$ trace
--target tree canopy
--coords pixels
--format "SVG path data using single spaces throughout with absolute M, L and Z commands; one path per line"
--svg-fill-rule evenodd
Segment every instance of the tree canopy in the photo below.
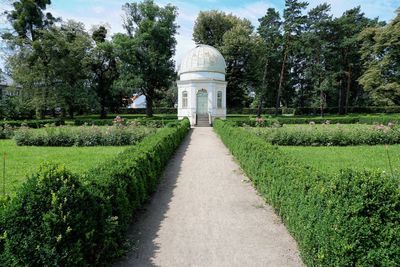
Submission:
M 328 107 L 342 114 L 347 113 L 350 107 L 361 107 L 375 105 L 400 105 L 400 55 L 400 9 L 395 18 L 387 24 L 376 18 L 367 18 L 359 6 L 348 10 L 338 17 L 332 16 L 330 4 L 323 3 L 311 9 L 307 3 L 299 0 L 285 0 L 285 6 L 282 13 L 273 8 L 267 8 L 256 29 L 248 19 L 218 10 L 201 11 L 196 19 L 193 31 L 193 39 L 196 44 L 206 44 L 216 47 L 223 55 L 226 61 L 227 99 L 228 108 L 258 107 L 258 117 L 265 108 L 275 108 L 277 113 L 286 107 L 323 114 Z M 15 0 L 5 15 L 13 29 L 2 33 L 2 40 L 10 52 L 4 70 L 14 81 L 19 94 L 1 99 L 0 114 L 12 114 L 7 116 L 22 118 L 34 115 L 40 117 L 59 114 L 72 117 L 76 114 L 96 112 L 104 118 L 108 112 L 119 112 L 133 93 L 143 94 L 146 98 L 148 116 L 153 116 L 153 105 L 173 107 L 177 97 L 175 65 L 174 58 L 177 41 L 177 7 L 171 5 L 161 6 L 150 0 L 128 3 L 122 6 L 124 32 L 111 35 L 107 26 L 97 25 L 89 32 L 81 22 L 57 19 L 49 12 L 50 0 Z

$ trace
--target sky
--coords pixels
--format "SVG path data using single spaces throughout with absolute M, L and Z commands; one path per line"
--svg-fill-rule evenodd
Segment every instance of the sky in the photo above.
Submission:
M 183 55 L 195 46 L 192 37 L 194 22 L 199 12 L 207 10 L 219 10 L 236 15 L 240 17 L 249 19 L 257 28 L 258 24 L 258 18 L 262 17 L 268 8 L 272 7 L 279 10 L 281 14 L 284 7 L 284 0 L 266 0 L 262 1 L 258 0 L 251 1 L 241 0 L 204 0 L 190 1 L 154 0 L 157 4 L 163 6 L 170 3 L 178 7 L 178 14 L 177 23 L 180 27 L 178 31 L 179 33 L 176 37 L 177 43 L 175 59 L 178 65 Z M 52 4 L 49 9 L 55 17 L 61 17 L 65 20 L 71 19 L 83 22 L 88 30 L 94 25 L 107 23 L 111 29 L 111 33 L 123 32 L 122 23 L 122 18 L 123 12 L 121 6 L 127 2 L 134 2 L 136 1 L 118 0 L 52 0 Z M 373 18 L 378 17 L 382 20 L 389 21 L 395 17 L 395 10 L 400 7 L 400 0 L 308 0 L 310 9 L 324 2 L 331 4 L 331 13 L 336 17 L 340 16 L 344 11 L 359 5 L 367 17 Z M 0 0 L 0 13 L 9 8 L 9 4 L 13 0 Z M 4 27 L 5 21 L 4 17 L 0 19 L 0 29 Z

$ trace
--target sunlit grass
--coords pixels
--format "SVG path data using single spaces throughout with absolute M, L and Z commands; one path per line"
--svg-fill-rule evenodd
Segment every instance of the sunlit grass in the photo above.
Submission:
M 392 167 L 394 172 L 398 172 L 400 169 L 400 145 L 393 145 L 387 146 L 381 145 L 375 146 L 366 146 L 328 147 L 313 147 L 291 146 L 280 146 L 279 148 L 292 156 L 302 162 L 312 166 L 321 171 L 335 172 L 341 169 L 351 168 L 360 170 L 369 169 L 378 169 L 382 171 L 390 172 Z M 391 163 L 389 165 L 389 157 Z
M 46 147 L 24 146 L 17 146 L 14 140 L 0 140 L 0 151 L 1 155 L 0 174 L 0 193 L 3 193 L 3 154 L 6 153 L 6 193 L 12 193 L 23 183 L 28 175 L 36 171 L 42 162 L 50 161 L 57 163 L 65 164 L 68 169 L 74 172 L 84 172 L 106 160 L 113 157 L 126 148 L 123 146 L 115 147 L 111 146 L 85 147 Z

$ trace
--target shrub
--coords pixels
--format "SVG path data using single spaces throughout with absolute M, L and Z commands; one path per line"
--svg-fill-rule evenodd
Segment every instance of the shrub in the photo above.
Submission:
M 48 119 L 44 120 L 37 120 L 13 121 L 6 120 L 2 121 L 0 121 L 0 127 L 6 125 L 10 126 L 11 127 L 18 127 L 25 126 L 31 128 L 39 128 L 44 127 L 44 126 L 53 124 L 56 126 L 64 125 L 65 123 L 65 121 L 61 119 Z
M 100 165 L 84 175 L 75 175 L 68 172 L 62 167 L 51 165 L 43 167 L 37 174 L 32 176 L 6 207 L 0 211 L 0 258 L 6 265 L 19 266 L 95 266 L 110 265 L 110 261 L 121 253 L 128 224 L 137 215 L 136 211 L 156 188 L 159 176 L 164 167 L 188 131 L 189 127 L 189 120 L 184 120 L 178 126 L 161 129 L 154 135 L 150 135 L 136 145 L 128 148 L 114 159 Z
M 269 117 L 265 118 L 266 121 L 270 120 L 279 122 L 281 124 L 308 124 L 311 122 L 318 124 L 324 124 L 327 120 L 332 124 L 340 123 L 341 124 L 354 124 L 358 123 L 363 124 L 384 124 L 393 123 L 400 124 L 400 116 L 397 114 L 388 114 L 380 115 L 376 114 L 368 115 L 354 114 L 356 115 L 338 116 L 326 116 L 322 117 L 318 116 L 293 116 L 287 117 L 283 116 L 273 117 Z M 249 125 L 254 126 L 256 118 L 251 116 L 247 117 L 247 118 L 243 116 L 239 117 L 228 117 L 228 121 L 236 121 L 237 123 Z M 269 126 L 268 124 L 265 126 Z
M 11 139 L 13 137 L 15 128 L 14 128 L 7 124 L 3 124 L 5 125 L 0 126 L 0 139 Z
M 14 198 L 6 208 L 2 235 L 5 236 L 5 252 L 2 259 L 6 266 L 20 266 L 24 265 L 37 266 L 77 266 L 91 248 L 85 239 L 92 234 L 93 227 L 96 223 L 92 217 L 88 216 L 96 204 L 86 188 L 81 185 L 77 176 L 70 173 L 61 166 L 43 165 L 37 174 L 30 177 L 18 193 L 18 197 Z
M 120 126 L 99 127 L 95 126 L 81 126 L 79 127 L 50 127 L 38 130 L 21 127 L 17 132 L 16 130 L 14 138 L 16 141 L 17 145 L 38 146 L 89 146 L 110 145 L 114 146 L 131 145 L 141 140 L 146 136 L 156 131 L 156 128 L 128 126 L 130 127 Z
M 271 126 L 275 124 L 279 124 L 279 122 L 277 119 L 265 118 L 260 119 L 256 118 L 252 119 L 254 118 L 229 118 L 227 121 L 232 125 L 236 126 L 240 126 L 263 127 L 267 127 Z
M 363 106 L 361 107 L 355 106 L 351 107 L 348 107 L 348 112 L 351 113 L 400 113 L 400 106 Z M 283 108 L 278 108 L 278 114 L 286 114 L 291 113 L 289 114 L 306 115 L 319 115 L 321 112 L 320 108 L 307 107 L 299 108 L 301 107 L 293 108 Z M 253 115 L 257 114 L 258 108 L 228 108 L 228 114 L 253 114 Z M 339 111 L 338 107 L 327 107 L 323 109 L 324 114 L 339 114 Z M 268 114 L 272 115 L 276 112 L 275 108 L 264 108 L 262 111 L 263 114 Z
M 136 118 L 132 120 L 125 120 L 125 124 L 129 125 L 142 126 L 154 127 L 161 128 L 165 126 L 167 124 L 171 122 L 176 122 L 179 120 L 173 119 L 164 119 L 154 118 L 149 118 L 143 117 L 145 118 Z M 105 126 L 109 126 L 114 125 L 114 119 L 78 119 L 74 121 L 74 125 L 77 126 L 88 125 Z
M 395 126 L 390 126 L 378 125 L 374 126 L 370 125 L 317 125 L 311 124 L 309 125 L 293 125 L 280 127 L 258 128 L 249 129 L 265 139 L 267 141 L 273 144 L 281 145 L 304 146 L 337 146 L 360 145 L 396 144 L 400 143 L 400 128 Z
M 331 175 L 317 171 L 300 163 L 271 144 L 242 128 L 233 127 L 227 123 L 217 120 L 214 125 L 215 129 L 260 193 L 276 210 L 298 243 L 304 262 L 310 266 L 395 266 L 400 260 L 400 198 L 399 177 L 392 177 L 380 172 L 359 172 L 351 170 L 345 170 L 335 175 Z

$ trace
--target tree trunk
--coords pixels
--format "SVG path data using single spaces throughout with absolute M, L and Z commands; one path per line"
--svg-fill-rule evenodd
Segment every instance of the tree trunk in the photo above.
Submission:
M 107 114 L 106 110 L 105 105 L 104 103 L 101 103 L 101 107 L 100 118 L 104 119 L 105 117 L 106 119 Z
M 345 103 L 345 112 L 347 115 L 348 111 L 349 98 L 351 86 L 352 73 L 351 66 L 349 66 L 349 69 L 347 73 L 346 72 L 347 80 L 346 94 Z
M 263 104 L 264 104 L 264 100 L 266 93 L 266 79 L 269 62 L 269 60 L 267 59 L 264 67 L 264 71 L 262 85 L 262 91 L 261 91 L 259 103 L 257 113 L 257 117 L 260 118 L 262 114 Z
M 346 95 L 344 86 L 343 81 L 343 75 L 340 79 L 340 84 L 339 95 L 338 104 L 339 114 L 344 115 L 345 111 L 344 107 L 345 105 L 345 99 Z
M 151 96 L 150 95 L 146 95 L 146 116 L 148 117 L 152 117 L 153 115 L 153 100 Z
M 100 118 L 106 118 L 107 114 L 106 107 L 106 94 L 104 90 L 104 88 L 101 88 L 103 89 L 98 92 L 101 92 L 100 101 L 101 110 L 100 113 Z
M 263 97 L 261 97 L 259 101 L 257 112 L 257 118 L 261 118 L 262 113 L 263 101 Z
M 279 111 L 281 98 L 283 82 L 284 81 L 284 77 L 285 65 L 288 55 L 288 50 L 289 49 L 285 48 L 283 60 L 281 69 L 279 82 L 277 98 L 276 100 L 275 115 L 277 116 Z
M 73 104 L 69 104 L 68 107 L 69 118 L 70 117 L 72 120 L 74 117 L 74 108 Z
M 322 118 L 324 115 L 324 108 L 325 96 L 322 89 L 321 91 L 320 89 L 320 114 Z

